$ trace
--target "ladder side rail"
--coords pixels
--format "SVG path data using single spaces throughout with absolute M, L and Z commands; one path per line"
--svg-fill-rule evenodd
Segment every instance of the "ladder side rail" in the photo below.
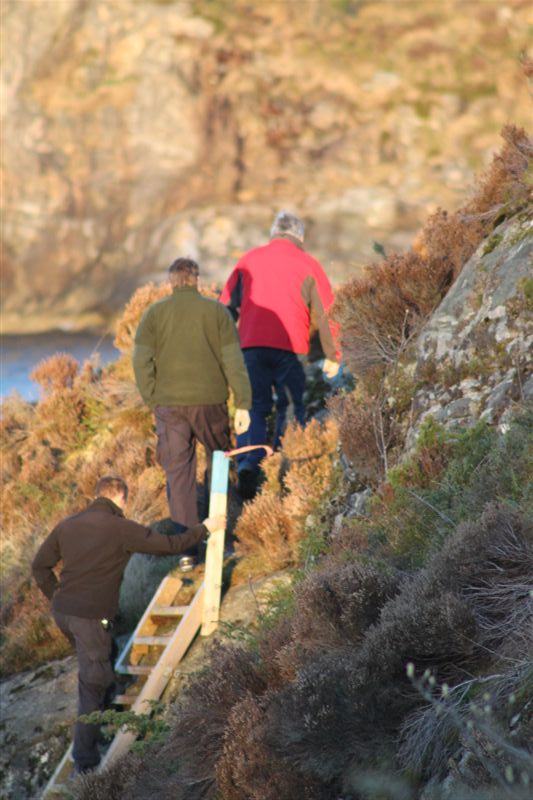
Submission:
M 71 744 L 65 753 L 49 780 L 44 789 L 42 796 L 43 800 L 58 793 L 59 788 L 59 784 L 61 784 L 61 778 L 66 779 L 68 778 L 74 766 L 72 753 L 73 751 L 73 744 Z
M 173 583 L 176 584 L 175 576 L 167 575 L 162 580 L 151 599 L 137 625 L 117 659 L 114 667 L 115 671 L 120 673 L 123 667 L 129 652 L 134 644 L 134 640 L 139 634 L 148 621 L 152 614 L 153 607 L 158 604 L 158 600 Z M 176 593 L 182 582 L 180 581 L 176 586 Z
M 149 701 L 159 699 L 167 685 L 175 668 L 188 649 L 201 624 L 204 596 L 204 583 L 202 583 L 188 609 L 177 627 L 159 660 L 153 668 L 142 689 L 131 708 L 135 713 L 150 713 Z M 126 752 L 136 739 L 136 734 L 126 731 L 119 731 L 112 742 L 101 763 L 100 768 L 108 765 L 114 760 Z
M 205 594 L 201 635 L 208 636 L 215 630 L 218 624 L 222 585 L 222 574 L 224 554 L 225 530 L 221 529 L 212 533 L 208 541 L 206 556 L 205 579 Z M 211 487 L 210 494 L 209 516 L 226 515 L 229 472 L 229 458 L 221 451 L 215 451 L 213 455 Z

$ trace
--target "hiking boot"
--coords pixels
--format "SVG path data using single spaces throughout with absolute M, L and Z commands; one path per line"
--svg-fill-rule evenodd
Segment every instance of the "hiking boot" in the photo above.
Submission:
M 252 470 L 246 469 L 241 469 L 238 473 L 238 490 L 240 495 L 243 500 L 250 500 L 254 498 L 257 491 L 257 476 Z
M 74 762 L 74 776 L 84 775 L 91 772 L 95 771 L 99 765 L 98 763 L 91 765 L 80 765 Z

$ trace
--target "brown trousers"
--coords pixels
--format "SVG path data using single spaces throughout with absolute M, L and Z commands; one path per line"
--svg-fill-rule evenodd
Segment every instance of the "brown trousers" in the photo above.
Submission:
M 230 446 L 229 418 L 226 403 L 215 405 L 179 406 L 172 407 L 157 406 L 155 410 L 156 428 L 158 437 L 157 458 L 167 476 L 167 490 L 171 519 L 186 529 L 198 523 L 198 514 L 196 480 L 196 441 L 200 442 L 206 450 L 208 470 L 206 477 L 206 502 L 209 485 L 212 455 L 214 450 L 227 450 Z
M 75 648 L 78 662 L 78 716 L 105 709 L 107 693 L 114 681 L 114 674 L 111 661 L 112 639 L 110 631 L 104 629 L 100 620 L 83 618 L 54 610 L 53 615 L 57 625 Z M 100 726 L 76 721 L 73 748 L 73 758 L 77 768 L 83 770 L 96 766 L 100 760 L 98 745 Z

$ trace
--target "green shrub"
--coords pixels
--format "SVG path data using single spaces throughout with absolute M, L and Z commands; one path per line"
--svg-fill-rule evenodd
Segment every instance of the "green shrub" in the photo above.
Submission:
M 337 540 L 333 542 L 334 552 L 360 550 L 360 540 L 368 541 L 368 552 L 387 556 L 399 568 L 413 569 L 423 566 L 430 554 L 435 552 L 461 521 L 480 517 L 488 503 L 497 503 L 529 513 L 533 510 L 531 473 L 532 423 L 533 412 L 527 408 L 513 419 L 507 432 L 503 435 L 482 421 L 468 429 L 447 431 L 432 420 L 426 421 L 422 427 L 415 451 L 406 461 L 389 472 L 387 483 L 382 485 L 371 501 L 368 516 L 346 524 Z

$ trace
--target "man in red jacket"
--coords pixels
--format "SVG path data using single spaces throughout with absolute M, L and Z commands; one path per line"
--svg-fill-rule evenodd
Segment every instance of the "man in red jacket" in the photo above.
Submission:
M 327 319 L 327 312 L 333 301 L 331 285 L 319 262 L 303 250 L 304 224 L 300 218 L 283 210 L 275 217 L 268 244 L 251 250 L 240 259 L 226 283 L 220 299 L 239 321 L 239 336 L 252 386 L 251 424 L 248 433 L 238 438 L 239 444 L 265 444 L 267 437 L 267 418 L 271 414 L 275 392 L 278 398 L 278 410 L 281 414 L 276 427 L 274 446 L 278 446 L 284 427 L 285 397 L 292 399 L 296 419 L 302 426 L 305 422 L 304 394 L 305 374 L 298 355 L 308 354 L 311 322 L 317 328 L 325 355 L 324 372 L 331 379 L 338 373 L 339 358 L 334 339 L 334 332 Z M 254 496 L 261 453 L 260 449 L 240 460 L 239 467 L 239 485 L 242 497 Z

